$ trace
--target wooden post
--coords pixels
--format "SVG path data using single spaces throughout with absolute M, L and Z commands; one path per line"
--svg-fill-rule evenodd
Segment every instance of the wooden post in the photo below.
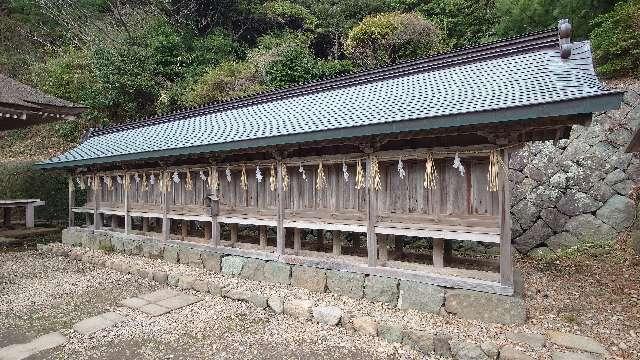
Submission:
M 238 240 L 238 233 L 239 227 L 237 223 L 232 223 L 234 224 L 230 224 L 230 240 L 232 247 Z
M 501 284 L 504 286 L 513 286 L 513 272 L 512 255 L 511 232 L 511 213 L 510 215 L 511 191 L 507 172 L 509 161 L 509 150 L 503 150 L 503 161 L 505 168 L 502 178 L 503 185 L 501 190 L 499 191 L 500 205 L 500 228 L 501 232 L 500 249 L 500 270 Z
M 325 235 L 325 230 L 320 230 L 318 231 L 318 235 L 316 238 L 316 250 L 319 251 L 323 251 L 324 247 Z
M 355 233 L 351 233 L 352 247 L 353 249 L 351 250 L 355 253 L 357 253 L 359 251 L 360 247 L 360 233 L 354 232 Z
M 12 208 L 8 207 L 4 207 L 3 212 L 3 222 L 5 227 L 7 227 L 11 225 L 11 220 Z
M 69 189 L 68 194 L 68 219 L 69 227 L 71 227 L 75 226 L 75 218 L 74 214 L 73 209 L 75 206 L 75 187 L 73 181 L 73 177 L 69 175 L 68 182 Z
M 402 244 L 401 240 L 394 235 L 389 233 L 386 237 L 387 247 L 388 249 L 393 243 L 393 250 L 394 258 L 400 254 L 403 250 L 401 244 Z
M 113 229 L 117 229 L 118 227 L 118 219 L 117 215 L 113 214 L 110 216 L 111 224 L 111 228 Z
M 165 177 L 165 173 L 161 173 L 162 179 L 162 183 L 165 188 L 161 189 L 162 193 L 162 205 L 163 203 L 162 209 L 163 213 L 162 224 L 162 239 L 166 241 L 170 236 L 170 220 L 168 217 L 168 192 L 167 187 L 165 181 L 169 181 L 171 180 Z
M 183 242 L 188 236 L 188 228 L 189 224 L 188 220 L 181 220 L 181 238 Z
M 378 235 L 376 236 L 380 238 L 378 242 L 378 249 L 379 265 L 385 265 L 388 260 L 388 239 L 389 235 Z
M 145 232 L 149 232 L 149 218 L 147 217 L 143 217 L 142 220 L 142 231 Z
M 444 267 L 444 244 L 445 240 L 440 238 L 434 238 L 433 241 L 433 250 L 432 254 L 433 258 L 433 266 L 436 267 L 440 268 Z
M 124 175 L 123 187 L 124 217 L 124 226 L 125 234 L 129 234 L 131 231 L 131 217 L 129 213 L 129 188 L 130 184 L 129 180 L 129 176 L 126 172 Z
M 259 228 L 259 245 L 261 249 L 265 249 L 267 245 L 267 229 L 265 225 L 260 225 Z
M 277 227 L 276 231 L 277 235 L 276 240 L 276 255 L 285 255 L 285 230 L 283 222 L 285 214 L 284 207 L 283 179 L 282 172 L 282 164 L 279 160 L 276 162 L 277 172 L 277 179 L 276 188 L 277 194 L 276 198 L 277 218 Z
M 102 197 L 101 181 L 99 176 L 96 174 L 94 177 L 93 195 L 94 205 L 94 230 L 99 230 L 102 226 L 102 215 L 99 211 L 100 204 Z
M 34 228 L 35 224 L 34 213 L 34 207 L 33 203 L 27 203 L 25 209 L 25 224 L 26 228 Z
M 372 186 L 370 176 L 371 176 L 372 162 L 372 155 L 369 155 L 366 162 L 366 174 L 367 182 L 366 193 L 367 215 L 367 242 L 368 264 L 369 267 L 376 267 L 378 262 L 377 253 L 377 242 L 375 230 L 377 199 L 377 191 Z
M 210 243 L 215 247 L 219 246 L 220 240 L 220 226 L 218 222 L 219 208 L 219 200 L 215 191 L 211 200 L 211 215 L 212 217 L 210 229 L 211 229 L 211 236 Z
M 206 221 L 208 222 L 204 222 L 204 237 L 205 243 L 209 243 L 211 241 L 212 231 L 212 222 Z
M 293 232 L 294 242 L 294 248 L 295 254 L 299 254 L 301 250 L 301 229 L 299 228 L 294 228 L 294 234 Z
M 339 231 L 334 230 L 333 232 L 332 230 L 332 235 L 333 255 L 338 256 L 342 254 L 342 237 Z

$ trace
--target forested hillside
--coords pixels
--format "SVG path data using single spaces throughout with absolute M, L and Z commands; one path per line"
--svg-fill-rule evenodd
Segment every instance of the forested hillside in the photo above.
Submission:
M 571 18 L 575 39 L 592 38 L 600 73 L 604 76 L 640 75 L 640 0 L 588 0 L 278 0 L 266 1 L 232 0 L 157 0 L 135 1 L 113 0 L 5 0 L 0 4 L 0 71 L 61 98 L 87 105 L 90 109 L 81 120 L 50 125 L 42 129 L 16 131 L 5 134 L 0 149 L 4 158 L 46 156 L 78 138 L 86 127 L 126 121 L 180 109 L 374 67 L 555 26 L 559 18 Z M 38 136 L 41 132 L 47 133 L 46 139 Z M 29 140 L 33 146 L 22 146 Z

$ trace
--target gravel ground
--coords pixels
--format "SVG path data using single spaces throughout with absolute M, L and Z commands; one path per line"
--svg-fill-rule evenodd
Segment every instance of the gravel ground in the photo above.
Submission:
M 28 251 L 16 253 L 0 253 L 0 346 L 27 340 L 47 332 L 60 329 L 71 340 L 66 346 L 38 354 L 38 358 L 97 358 L 118 359 L 126 357 L 157 359 L 174 358 L 220 358 L 241 357 L 251 359 L 276 358 L 340 358 L 369 359 L 422 358 L 420 354 L 404 347 L 349 332 L 345 329 L 306 322 L 255 308 L 247 303 L 193 293 L 204 298 L 201 302 L 156 318 L 150 318 L 137 311 L 118 307 L 119 300 L 157 289 L 154 283 L 108 269 L 52 255 Z M 562 264 L 540 269 L 525 262 L 518 262 L 524 271 L 527 306 L 531 317 L 527 324 L 516 326 L 495 325 L 461 319 L 449 314 L 431 314 L 393 309 L 383 304 L 354 300 L 328 293 L 320 294 L 288 286 L 257 282 L 215 274 L 183 265 L 173 265 L 162 261 L 109 253 L 110 258 L 128 262 L 135 266 L 187 275 L 216 282 L 224 286 L 290 298 L 309 298 L 317 304 L 338 306 L 353 316 L 369 315 L 382 322 L 399 324 L 409 328 L 443 332 L 455 339 L 480 343 L 488 340 L 500 345 L 511 344 L 505 335 L 511 331 L 542 333 L 549 329 L 567 331 L 594 337 L 612 351 L 610 359 L 639 359 L 638 303 L 629 303 L 625 298 L 627 293 L 609 289 L 619 286 L 602 279 L 619 268 L 596 266 L 600 280 L 584 271 L 572 271 Z M 106 311 L 116 311 L 126 315 L 128 320 L 111 328 L 86 337 L 68 330 L 74 322 Z M 550 359 L 552 350 L 562 350 L 548 344 L 543 351 L 512 344 L 537 359 Z M 629 267 L 628 276 L 635 276 L 634 298 L 637 302 L 638 278 L 638 260 L 634 267 Z M 635 304 L 634 308 L 620 304 Z

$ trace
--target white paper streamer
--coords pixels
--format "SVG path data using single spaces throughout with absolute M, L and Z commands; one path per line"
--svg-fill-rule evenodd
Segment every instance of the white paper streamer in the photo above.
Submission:
M 453 167 L 459 170 L 461 176 L 464 176 L 465 172 L 465 169 L 461 162 L 461 160 L 458 153 L 456 153 L 454 160 Z
M 345 162 L 343 161 L 342 165 L 343 175 L 345 182 L 348 182 L 349 177 L 348 168 Z
M 176 171 L 175 171 L 172 176 L 172 178 L 175 183 L 179 183 L 180 181 L 179 173 Z
M 399 177 L 402 179 L 404 179 L 406 172 L 405 172 L 402 160 L 402 158 L 401 157 L 398 161 L 397 169 Z
M 225 171 L 226 177 L 226 178 L 229 184 L 230 182 L 231 184 L 231 170 L 229 166 L 228 165 Z
M 300 174 L 301 172 L 302 178 L 306 181 L 308 181 L 308 179 L 307 179 L 305 171 L 301 163 L 298 170 Z
M 258 183 L 261 183 L 263 179 L 263 176 L 259 166 L 256 169 L 256 178 Z

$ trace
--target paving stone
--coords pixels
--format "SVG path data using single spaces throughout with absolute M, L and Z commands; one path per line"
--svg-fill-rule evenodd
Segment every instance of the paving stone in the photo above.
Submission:
M 303 288 L 316 292 L 325 292 L 326 288 L 327 280 L 326 270 L 304 266 L 292 266 L 291 283 L 292 286 Z
M 143 306 L 149 304 L 149 301 L 136 297 L 132 297 L 121 301 L 120 304 L 123 306 L 135 309 L 138 309 Z
M 369 276 L 365 278 L 364 293 L 367 299 L 374 302 L 381 302 L 386 303 L 394 307 L 397 305 L 399 295 L 398 280 L 390 278 L 378 276 Z
M 450 358 L 452 355 L 450 343 L 451 339 L 448 335 L 442 334 L 437 334 L 433 338 L 434 355 L 444 358 Z
M 335 326 L 339 323 L 342 316 L 343 312 L 339 307 L 331 306 L 319 306 L 313 308 L 313 318 L 320 323 L 323 323 L 328 325 Z
M 410 309 L 433 313 L 438 313 L 444 302 L 445 297 L 443 289 L 437 286 L 410 281 L 400 280 L 399 293 L 398 308 L 405 310 Z
M 148 304 L 143 306 L 138 309 L 148 315 L 153 316 L 153 317 L 162 315 L 167 313 L 171 311 L 172 310 L 168 308 L 154 303 L 150 303 Z
M 193 284 L 193 290 L 200 292 L 208 292 L 209 290 L 208 283 L 205 281 L 200 280 L 196 280 Z
M 430 354 L 434 353 L 434 338 L 433 334 L 427 331 L 408 329 L 403 331 L 403 344 L 404 344 L 419 351 L 424 354 Z
M 108 328 L 121 321 L 125 320 L 124 317 L 116 313 L 107 313 L 98 315 L 81 321 L 72 326 L 74 330 L 84 335 L 87 335 L 98 331 L 103 329 Z
M 282 284 L 289 285 L 291 280 L 291 266 L 289 265 L 273 261 L 265 263 L 264 270 L 264 280 L 268 282 L 277 283 Z
M 377 336 L 378 332 L 378 325 L 374 319 L 365 315 L 364 317 L 357 317 L 352 319 L 352 323 L 355 330 L 360 333 L 364 335 L 373 336 Z
M 363 297 L 364 275 L 355 273 L 330 270 L 326 272 L 327 274 L 327 287 L 330 292 L 342 295 L 356 299 L 360 299 Z
M 306 320 L 311 318 L 311 312 L 313 305 L 313 301 L 304 299 L 292 299 L 284 302 L 283 312 L 288 315 L 298 318 Z
M 211 281 L 209 282 L 208 283 L 208 289 L 209 293 L 215 296 L 222 296 L 222 288 L 218 283 Z
M 403 327 L 399 325 L 384 323 L 380 323 L 378 327 L 378 336 L 383 339 L 390 343 L 402 343 L 403 335 Z
M 502 360 L 534 360 L 534 358 L 523 352 L 509 345 L 506 345 L 500 349 L 499 359 Z
M 168 275 L 166 272 L 160 271 L 154 271 L 153 274 L 153 280 L 158 283 L 162 285 L 167 284 L 168 280 Z
M 587 353 L 568 352 L 564 352 L 556 351 L 552 354 L 552 360 L 597 360 L 597 357 Z
M 21 344 L 15 344 L 0 348 L 0 359 L 5 360 L 20 360 L 36 354 L 39 352 L 65 344 L 69 340 L 58 331 L 43 335 L 27 343 Z
M 494 360 L 498 358 L 499 354 L 499 349 L 497 345 L 493 342 L 489 341 L 486 341 L 482 343 L 481 342 L 480 347 L 485 354 L 489 359 Z
M 473 343 L 462 341 L 451 341 L 451 349 L 453 354 L 456 359 L 461 360 L 489 360 L 490 358 L 485 353 L 479 345 Z
M 256 307 L 263 309 L 267 307 L 268 306 L 267 302 L 267 298 L 260 294 L 255 293 L 251 293 L 250 297 L 249 297 L 248 301 Z
M 194 278 L 187 276 L 181 276 L 178 283 L 178 287 L 181 289 L 187 290 L 192 289 L 194 284 L 196 280 Z
M 240 290 L 234 289 L 230 289 L 232 290 L 227 291 L 224 296 L 230 299 L 236 300 L 239 301 L 249 301 L 251 294 L 249 291 Z
M 505 296 L 465 290 L 448 290 L 446 294 L 445 309 L 448 312 L 466 319 L 502 324 L 519 324 L 526 322 L 526 311 L 523 299 L 513 296 Z
M 247 261 L 247 258 L 242 257 L 238 256 L 226 256 L 222 258 L 222 264 L 221 266 L 223 274 L 236 276 L 240 274 L 244 265 Z
M 173 264 L 177 264 L 178 262 L 178 248 L 174 246 L 165 246 L 163 250 L 163 259 L 168 262 Z
M 284 309 L 284 303 L 282 298 L 278 296 L 274 295 L 273 295 L 268 298 L 268 305 L 275 313 L 279 314 L 283 313 Z
M 546 335 L 549 341 L 557 345 L 565 347 L 598 354 L 606 354 L 606 350 L 600 343 L 595 340 L 591 338 L 573 334 L 554 331 L 548 331 Z
M 137 297 L 146 300 L 149 302 L 156 302 L 183 294 L 179 292 L 169 288 L 163 288 L 150 293 L 140 295 Z
M 181 294 L 170 298 L 156 302 L 157 305 L 163 306 L 173 310 L 186 306 L 190 305 L 201 300 L 194 296 L 189 295 L 185 294 Z
M 239 276 L 246 279 L 257 281 L 264 281 L 264 271 L 265 261 L 258 259 L 246 259 L 246 261 L 242 267 L 241 271 Z
M 221 254 L 205 252 L 201 254 L 204 269 L 217 273 L 221 273 L 221 261 L 222 257 Z
M 179 280 L 180 280 L 180 276 L 176 274 L 169 274 L 168 277 L 168 284 L 171 286 L 178 286 Z
M 538 350 L 542 349 L 545 345 L 546 339 L 544 335 L 538 334 L 534 334 L 519 332 L 511 332 L 507 334 L 507 338 L 515 342 L 527 345 L 534 349 Z
M 182 246 L 178 247 L 178 263 L 183 264 L 190 266 L 199 268 L 203 268 L 203 263 L 201 258 L 201 254 L 200 250 Z

